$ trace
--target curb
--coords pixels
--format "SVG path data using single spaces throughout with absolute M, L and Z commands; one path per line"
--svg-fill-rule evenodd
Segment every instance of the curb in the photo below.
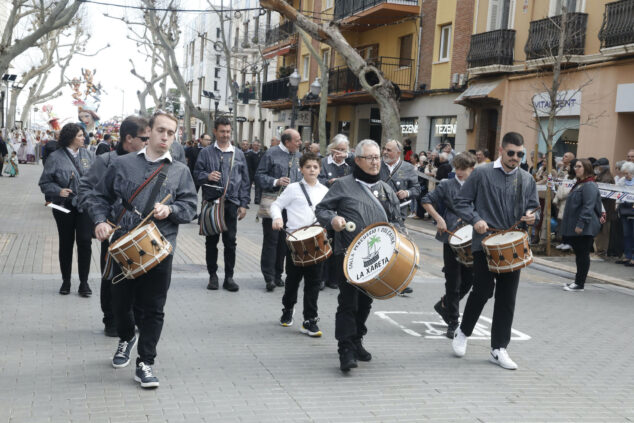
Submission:
M 599 281 L 603 283 L 617 286 L 634 290 L 634 282 L 632 282 L 618 278 L 613 277 L 606 275 L 593 272 L 589 272 L 588 277 Z M 571 273 L 573 276 L 576 272 L 576 268 L 560 263 L 556 263 L 540 257 L 534 257 L 533 262 L 542 266 Z M 411 230 L 434 237 L 436 232 L 425 228 L 421 228 L 414 225 L 410 225 L 406 224 L 407 229 Z

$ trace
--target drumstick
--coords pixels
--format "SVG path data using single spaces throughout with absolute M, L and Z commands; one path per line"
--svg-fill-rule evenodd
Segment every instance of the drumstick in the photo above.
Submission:
M 289 236 L 297 240 L 297 238 L 290 232 L 283 228 L 281 229 Z
M 147 220 L 153 215 L 154 211 L 153 210 L 133 229 L 135 230 L 144 225 Z M 171 194 L 168 194 L 160 203 L 160 204 L 164 204 L 165 202 L 171 198 Z
M 444 230 L 444 231 L 452 236 L 457 238 L 458 240 L 462 241 L 462 238 L 456 235 L 455 232 L 453 232 L 447 229 Z

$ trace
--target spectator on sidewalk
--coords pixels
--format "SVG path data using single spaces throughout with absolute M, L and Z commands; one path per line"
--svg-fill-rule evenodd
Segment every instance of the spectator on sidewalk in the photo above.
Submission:
M 624 259 L 617 261 L 617 263 L 630 267 L 634 267 L 634 202 L 621 202 L 618 206 L 618 211 L 621 221 L 623 229 L 624 247 Z M 634 188 L 634 162 L 626 162 L 621 166 L 621 170 L 624 175 L 623 179 L 620 180 L 619 185 L 631 188 Z
M 615 201 L 611 199 L 606 199 L 602 198 L 603 209 L 605 210 L 605 222 L 603 224 L 599 233 L 595 239 L 595 249 L 597 253 L 606 254 L 609 246 L 610 233 L 612 221 L 617 220 L 615 205 Z M 609 160 L 606 158 L 599 158 L 593 165 L 597 183 L 613 184 L 615 183 L 614 178 L 610 170 Z
M 440 180 L 447 179 L 452 170 L 452 166 L 449 161 L 450 157 L 449 154 L 443 151 L 443 152 L 439 154 L 439 163 L 440 163 L 436 172 L 436 179 Z
M 590 266 L 590 254 L 592 250 L 594 238 L 600 231 L 601 199 L 591 163 L 586 159 L 580 159 L 575 163 L 573 168 L 577 180 L 571 189 L 567 199 L 562 222 L 562 235 L 566 243 L 572 246 L 575 254 L 577 270 L 574 283 L 564 285 L 564 290 L 572 292 L 579 292 L 584 290 L 585 283 Z
M 575 155 L 571 152 L 566 152 L 563 156 L 561 162 L 561 166 L 558 166 L 558 169 L 556 178 L 559 179 L 563 179 L 568 173 L 572 167 L 571 162 L 575 159 Z
M 5 158 L 8 158 L 9 155 L 8 150 L 6 144 L 1 135 L 0 136 L 0 177 L 2 176 L 2 172 Z
M 634 149 L 630 149 L 627 154 L 627 161 L 632 162 L 634 162 Z
M 556 192 L 554 193 L 553 204 L 557 208 L 557 212 L 555 215 L 557 219 L 558 227 L 561 228 L 561 223 L 563 219 L 564 212 L 567 198 L 571 190 L 571 187 L 567 185 L 572 181 L 576 179 L 574 167 L 578 159 L 574 159 L 570 162 L 569 171 L 564 177 L 561 185 L 556 185 Z M 554 248 L 564 251 L 572 249 L 572 246 L 562 240 L 563 241 Z

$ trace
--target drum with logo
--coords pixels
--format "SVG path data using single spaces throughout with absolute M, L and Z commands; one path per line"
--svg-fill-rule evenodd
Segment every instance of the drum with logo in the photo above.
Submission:
M 291 253 L 291 257 L 295 265 L 301 267 L 309 266 L 323 262 L 332 255 L 332 249 L 327 237 L 327 231 L 323 228 L 319 226 L 309 226 L 309 227 L 298 229 L 286 237 L 286 241 Z
M 392 225 L 385 223 L 376 223 L 367 227 L 354 238 L 347 250 L 344 260 L 344 273 L 349 283 L 361 289 L 369 296 L 376 299 L 389 299 L 401 293 L 410 283 L 419 267 L 419 251 L 417 245 L 403 234 L 399 233 Z
M 471 248 L 472 242 L 473 225 L 465 225 L 454 231 L 454 235 L 449 235 L 449 245 L 456 254 L 456 260 L 462 264 L 469 267 L 473 265 L 473 257 Z
M 510 230 L 492 234 L 486 237 L 482 241 L 482 246 L 487 258 L 489 270 L 496 273 L 506 273 L 515 271 L 525 267 L 533 262 L 533 257 L 528 240 L 528 235 L 525 231 L 517 230 Z

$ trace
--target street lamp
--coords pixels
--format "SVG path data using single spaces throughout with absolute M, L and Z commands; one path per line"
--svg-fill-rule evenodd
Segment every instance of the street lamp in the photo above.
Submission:
M 3 119 L 2 126 L 4 127 L 8 126 L 6 124 L 7 115 L 9 110 L 9 82 L 13 82 L 17 79 L 17 75 L 13 74 L 4 74 L 2 78 L 2 81 L 4 81 L 6 86 L 5 97 L 6 103 L 6 107 L 4 112 L 3 113 Z
M 317 97 L 320 95 L 321 91 L 321 86 L 318 76 L 310 86 L 310 94 L 311 94 L 316 97 Z
M 292 101 L 292 110 L 290 127 L 293 128 L 295 127 L 295 122 L 297 118 L 298 100 L 297 93 L 300 80 L 300 76 L 296 68 L 294 71 L 289 77 L 290 93 Z

